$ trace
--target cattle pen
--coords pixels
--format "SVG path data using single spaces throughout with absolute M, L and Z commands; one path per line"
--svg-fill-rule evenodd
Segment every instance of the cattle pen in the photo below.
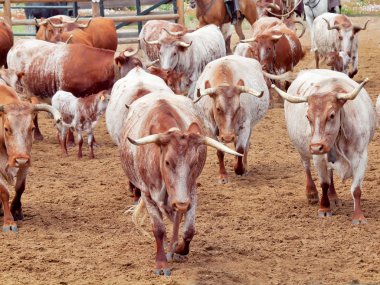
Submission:
M 174 20 L 184 26 L 184 0 L 162 0 L 158 1 L 146 0 L 127 0 L 123 1 L 103 0 L 92 1 L 86 0 L 67 0 L 66 2 L 72 5 L 74 12 L 74 16 L 78 15 L 78 9 L 87 8 L 91 8 L 91 17 L 103 16 L 107 18 L 111 18 L 115 22 L 117 30 L 132 23 L 137 23 L 138 32 L 128 33 L 118 32 L 118 44 L 134 43 L 138 42 L 137 34 L 141 29 L 143 23 L 149 20 Z M 12 14 L 13 5 L 28 4 L 36 3 L 34 0 L 0 0 L 0 3 L 3 7 L 3 15 L 5 22 L 12 26 L 35 26 L 35 19 L 17 19 Z M 129 13 L 126 15 L 105 15 L 105 7 L 116 8 L 133 7 L 135 10 L 133 14 Z M 154 10 L 165 4 L 172 4 L 173 8 L 173 13 L 166 12 L 154 12 Z M 58 3 L 58 1 L 46 0 L 40 0 L 38 3 Z M 142 10 L 142 5 L 152 5 L 144 10 Z M 83 20 L 87 19 L 81 16 L 79 19 Z M 70 6 L 60 6 L 66 8 Z M 48 5 L 46 8 L 50 8 Z

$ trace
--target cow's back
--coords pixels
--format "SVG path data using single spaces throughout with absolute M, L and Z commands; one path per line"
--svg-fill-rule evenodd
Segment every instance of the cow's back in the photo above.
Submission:
M 90 34 L 92 38 L 92 43 L 94 47 L 111 50 L 116 51 L 118 42 L 116 30 L 114 21 L 111 19 L 101 17 L 93 18 L 90 24 L 84 31 Z
M 126 76 L 118 80 L 113 86 L 109 103 L 106 112 L 106 121 L 107 129 L 114 143 L 118 145 L 120 133 L 124 122 L 128 114 L 128 108 L 126 107 L 139 98 L 149 93 L 161 90 L 165 91 L 169 94 L 174 94 L 171 90 L 160 77 L 150 74 L 139 67 L 136 67 L 129 72 Z
M 13 33 L 9 25 L 4 22 L 0 21 L 0 66 L 7 66 L 7 60 L 6 62 L 8 52 L 11 48 L 13 45 Z

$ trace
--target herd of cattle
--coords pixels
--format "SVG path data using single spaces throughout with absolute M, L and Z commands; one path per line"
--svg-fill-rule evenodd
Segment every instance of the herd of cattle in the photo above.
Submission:
M 159 274 L 170 275 L 168 261 L 189 254 L 189 246 L 195 231 L 194 225 L 197 200 L 197 180 L 204 167 L 208 145 L 216 149 L 219 162 L 219 181 L 227 184 L 228 176 L 224 164 L 224 152 L 236 156 L 234 170 L 237 175 L 247 175 L 247 157 L 253 127 L 266 115 L 271 100 L 269 86 L 285 100 L 285 118 L 290 138 L 301 157 L 306 173 L 306 195 L 310 203 L 320 203 L 319 216 L 331 216 L 331 204 L 340 205 L 333 183 L 333 169 L 343 179 L 353 177 L 351 191 L 354 201 L 353 224 L 367 223 L 360 206 L 362 185 L 368 157 L 367 147 L 374 134 L 376 122 L 375 109 L 364 87 L 368 78 L 359 84 L 352 79 L 358 70 L 358 32 L 367 28 L 353 25 L 350 19 L 343 15 L 324 13 L 316 18 L 311 26 L 312 50 L 315 54 L 317 69 L 304 70 L 296 74 L 292 70 L 304 56 L 305 51 L 294 29 L 294 21 L 262 16 L 252 24 L 252 38 L 242 41 L 236 46 L 234 55 L 226 55 L 226 37 L 218 26 L 210 24 L 191 31 L 178 24 L 156 20 L 147 22 L 140 34 L 140 46 L 146 56 L 144 61 L 136 55 L 138 51 L 129 48 L 117 54 L 117 35 L 113 21 L 105 18 L 95 18 L 85 23 L 65 16 L 56 16 L 35 21 L 39 28 L 36 39 L 18 39 L 14 44 L 11 28 L 3 22 L 0 27 L 0 63 L 6 67 L 0 70 L 0 162 L 0 193 L 4 218 L 3 232 L 17 231 L 16 221 L 23 219 L 21 200 L 30 163 L 33 138 L 42 139 L 37 120 L 38 111 L 48 111 L 53 115 L 63 155 L 67 155 L 67 145 L 72 139 L 72 130 L 78 133 L 78 157 L 82 157 L 83 131 L 88 132 L 89 158 L 94 158 L 93 146 L 95 141 L 93 130 L 100 116 L 104 113 L 109 134 L 119 149 L 122 167 L 126 174 L 137 202 L 133 215 L 136 226 L 140 225 L 139 217 L 146 209 L 150 216 L 157 247 L 155 272 Z M 173 222 L 173 235 L 165 254 L 164 243 L 166 237 L 163 213 Z M 321 182 L 322 194 L 321 200 L 309 170 L 312 158 Z M 333 70 L 319 69 L 319 57 L 325 58 Z M 10 206 L 8 186 L 15 182 L 15 196 Z M 178 240 L 179 225 L 184 218 L 182 240 Z M 280 80 L 285 80 L 286 92 L 275 85 Z M 235 150 L 228 148 L 226 143 L 234 143 Z M 47 99 L 53 106 L 39 103 Z M 380 117 L 380 97 L 377 103 L 377 109 Z

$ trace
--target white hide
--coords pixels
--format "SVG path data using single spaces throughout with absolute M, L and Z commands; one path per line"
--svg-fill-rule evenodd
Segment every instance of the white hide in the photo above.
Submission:
M 191 33 L 187 33 L 181 37 L 181 41 L 192 44 L 182 52 L 177 52 L 175 56 L 171 51 L 173 49 L 173 45 L 161 44 L 161 52 L 163 52 L 160 56 L 160 64 L 163 69 L 174 70 L 181 72 L 185 72 L 184 76 L 190 80 L 189 94 L 191 95 L 194 91 L 195 84 L 206 65 L 210 62 L 226 55 L 225 41 L 219 28 L 215 25 L 211 24 L 203 27 Z M 162 31 L 160 35 L 160 41 L 168 36 L 166 32 Z
M 330 178 L 324 169 L 328 167 L 334 169 L 343 180 L 353 176 L 352 191 L 362 182 L 367 162 L 367 147 L 374 134 L 375 126 L 375 112 L 370 98 L 365 89 L 362 89 L 357 97 L 353 100 L 348 100 L 343 106 L 340 112 L 340 132 L 335 142 L 334 146 L 337 151 L 335 164 L 327 162 L 327 154 L 323 155 L 311 155 L 309 151 L 309 143 L 311 139 L 311 128 L 306 117 L 308 103 L 302 103 L 296 104 L 285 101 L 285 117 L 289 136 L 293 144 L 301 156 L 304 165 L 307 165 L 310 159 L 313 158 L 315 164 L 322 183 L 323 182 L 330 183 Z M 335 78 L 345 86 L 350 93 L 358 84 L 343 73 L 322 69 L 315 69 L 300 72 L 287 91 L 288 94 L 305 98 L 311 95 L 315 85 L 324 80 Z M 331 91 L 331 86 L 325 84 L 317 91 L 322 93 Z
M 306 20 L 310 29 L 311 31 L 314 19 L 324 13 L 328 12 L 328 1 L 330 0 L 305 0 L 307 1 L 303 1 L 304 9 L 305 17 L 306 15 Z M 313 34 L 312 30 L 311 32 L 311 36 Z
M 377 126 L 379 129 L 380 125 L 380 95 L 379 95 L 376 102 L 376 108 L 377 122 Z
M 245 115 L 243 120 L 240 125 L 234 126 L 238 139 L 237 146 L 244 145 L 245 149 L 250 137 L 253 126 L 261 120 L 265 115 L 269 106 L 269 93 L 262 71 L 260 63 L 256 59 L 247 58 L 236 55 L 231 55 L 216 60 L 208 64 L 197 82 L 196 89 L 193 96 L 197 99 L 197 89 L 205 89 L 205 82 L 213 78 L 216 71 L 220 65 L 227 65 L 232 70 L 233 78 L 232 82 L 236 85 L 241 78 L 244 82 L 245 86 L 256 90 L 257 91 L 264 91 L 264 95 L 260 98 L 246 93 L 240 93 L 240 107 Z M 211 128 L 211 132 L 216 138 L 217 128 L 214 118 L 213 120 L 213 99 L 208 96 L 206 96 L 196 103 L 202 110 L 206 119 L 205 125 Z M 218 86 L 210 86 L 214 88 Z
M 114 143 L 117 145 L 119 144 L 120 134 L 123 124 L 128 113 L 128 109 L 125 105 L 130 105 L 135 99 L 134 97 L 139 90 L 144 89 L 152 92 L 162 90 L 169 94 L 174 94 L 173 92 L 160 77 L 150 74 L 139 67 L 135 67 L 124 77 L 118 80 L 112 88 L 110 101 L 105 116 L 107 129 Z

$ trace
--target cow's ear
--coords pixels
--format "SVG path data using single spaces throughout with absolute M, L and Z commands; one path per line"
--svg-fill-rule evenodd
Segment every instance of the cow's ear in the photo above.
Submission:
M 241 79 L 237 82 L 237 86 L 245 86 L 244 80 L 242 79 Z
M 126 59 L 124 57 L 120 56 L 119 56 L 115 58 L 115 62 L 116 64 L 119 68 L 126 63 Z
M 189 134 L 190 133 L 201 134 L 202 131 L 198 124 L 196 122 L 192 122 L 188 129 Z

